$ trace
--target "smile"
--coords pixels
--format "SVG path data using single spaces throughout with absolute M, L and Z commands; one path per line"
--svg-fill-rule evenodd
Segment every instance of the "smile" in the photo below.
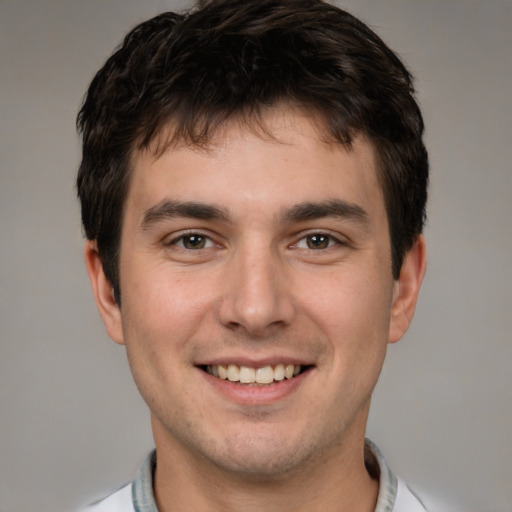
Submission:
M 291 379 L 300 374 L 303 370 L 303 365 L 285 364 L 278 364 L 274 366 L 265 366 L 258 368 L 253 368 L 245 366 L 240 366 L 233 364 L 227 365 L 207 365 L 204 370 L 212 376 L 235 383 L 251 385 L 267 385 L 287 379 Z

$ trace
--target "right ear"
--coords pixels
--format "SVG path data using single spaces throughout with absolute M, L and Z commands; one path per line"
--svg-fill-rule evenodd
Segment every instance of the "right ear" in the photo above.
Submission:
M 84 252 L 85 261 L 93 292 L 94 297 L 97 307 L 105 325 L 107 333 L 112 340 L 119 344 L 124 344 L 121 316 L 121 310 L 115 299 L 113 287 L 105 276 L 102 263 L 97 249 L 97 245 L 95 241 L 86 241 Z

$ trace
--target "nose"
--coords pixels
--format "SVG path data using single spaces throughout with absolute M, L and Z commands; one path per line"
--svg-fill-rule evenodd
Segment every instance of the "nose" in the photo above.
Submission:
M 291 324 L 295 311 L 294 305 L 289 292 L 290 287 L 283 272 L 283 264 L 271 250 L 264 250 L 256 251 L 244 250 L 234 255 L 227 270 L 223 294 L 219 310 L 220 322 L 227 328 L 235 332 L 255 337 L 261 337 L 270 336 L 279 330 Z

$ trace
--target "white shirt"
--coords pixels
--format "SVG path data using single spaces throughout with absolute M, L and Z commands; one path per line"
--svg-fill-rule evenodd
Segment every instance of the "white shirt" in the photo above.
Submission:
M 378 447 L 367 439 L 365 445 L 365 461 L 371 473 L 377 473 L 379 480 L 379 491 L 377 503 L 374 512 L 426 512 L 425 508 L 419 499 L 401 479 L 396 477 L 391 471 Z M 156 453 L 152 452 L 139 470 L 135 479 L 114 492 L 106 498 L 87 507 L 83 512 L 158 512 L 153 493 L 153 474 L 156 463 Z

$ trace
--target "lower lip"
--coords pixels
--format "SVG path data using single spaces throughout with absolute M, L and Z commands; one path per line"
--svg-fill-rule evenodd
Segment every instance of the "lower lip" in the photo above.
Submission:
M 260 386 L 256 386 L 236 383 L 215 377 L 198 368 L 206 380 L 211 385 L 219 392 L 234 402 L 247 405 L 261 405 L 276 402 L 286 397 L 295 392 L 311 372 L 310 368 L 291 379 L 285 379 L 268 385 Z

